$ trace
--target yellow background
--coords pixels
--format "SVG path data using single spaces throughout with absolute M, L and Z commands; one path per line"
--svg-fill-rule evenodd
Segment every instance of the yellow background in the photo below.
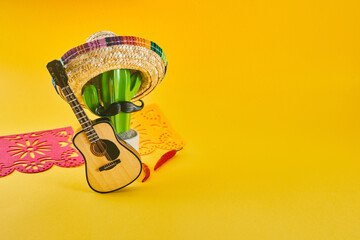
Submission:
M 164 50 L 169 61 L 168 72 L 164 80 L 155 91 L 144 99 L 146 104 L 155 103 L 159 105 L 173 127 L 185 140 L 186 148 L 142 185 L 139 181 L 122 191 L 105 195 L 92 192 L 85 181 L 84 167 L 69 169 L 55 167 L 47 172 L 30 175 L 16 172 L 0 180 L 0 239 L 283 239 L 360 239 L 360 68 L 359 1 L 282 0 L 238 1 L 92 1 L 5 1 L 0 3 L 1 36 L 0 41 L 0 134 L 4 135 L 69 126 L 78 126 L 71 110 L 55 93 L 45 66 L 50 60 L 58 59 L 69 49 L 83 43 L 90 34 L 102 30 L 109 30 L 121 35 L 134 35 L 154 41 Z M 145 160 L 152 167 L 163 152 L 159 151 Z

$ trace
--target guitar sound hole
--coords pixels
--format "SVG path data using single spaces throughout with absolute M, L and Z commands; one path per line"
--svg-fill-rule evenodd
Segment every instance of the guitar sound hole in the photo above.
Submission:
M 98 141 L 94 143 L 92 143 L 90 148 L 92 153 L 97 156 L 104 156 L 106 153 L 107 149 L 107 145 L 101 140 Z

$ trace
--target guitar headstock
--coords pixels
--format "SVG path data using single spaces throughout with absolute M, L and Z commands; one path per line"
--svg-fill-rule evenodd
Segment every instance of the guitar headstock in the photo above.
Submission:
M 54 60 L 50 62 L 46 66 L 55 83 L 61 88 L 66 87 L 68 84 L 68 79 L 67 75 L 63 66 L 59 60 Z

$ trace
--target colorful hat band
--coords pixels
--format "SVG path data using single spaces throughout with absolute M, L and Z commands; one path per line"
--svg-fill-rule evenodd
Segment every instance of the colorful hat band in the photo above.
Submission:
M 108 47 L 120 45 L 132 45 L 144 47 L 153 51 L 159 55 L 163 61 L 165 66 L 165 70 L 164 75 L 165 76 L 167 68 L 167 60 L 165 55 L 161 48 L 155 43 L 151 41 L 142 38 L 131 36 L 116 36 L 112 37 L 108 37 L 101 39 L 91 41 L 73 48 L 67 52 L 61 57 L 60 61 L 65 65 L 71 60 L 80 55 L 87 52 L 105 47 Z

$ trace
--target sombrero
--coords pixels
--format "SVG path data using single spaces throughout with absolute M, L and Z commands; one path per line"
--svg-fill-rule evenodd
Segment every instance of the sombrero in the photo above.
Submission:
M 135 102 L 148 94 L 161 82 L 165 75 L 167 67 L 167 60 L 165 55 L 161 48 L 153 42 L 142 38 L 130 36 L 120 36 L 108 31 L 101 31 L 92 35 L 87 39 L 86 43 L 73 48 L 64 54 L 60 59 L 68 76 L 69 82 L 68 82 L 74 93 L 82 105 L 84 105 L 81 95 L 82 87 L 91 79 L 105 72 L 116 69 L 131 69 L 140 71 L 142 76 L 142 82 L 138 91 L 131 101 Z M 64 98 L 59 90 L 59 86 L 54 85 L 60 95 Z

